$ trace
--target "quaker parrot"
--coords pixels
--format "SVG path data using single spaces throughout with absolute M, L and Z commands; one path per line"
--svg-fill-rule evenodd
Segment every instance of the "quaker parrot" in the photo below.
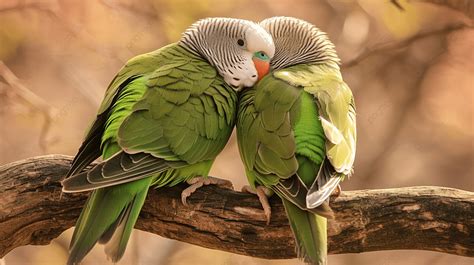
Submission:
M 239 149 L 250 185 L 260 198 L 267 214 L 271 213 L 268 202 L 263 194 L 275 193 L 282 199 L 296 242 L 296 250 L 298 257 L 310 264 L 327 264 L 327 218 L 333 218 L 333 213 L 328 204 L 328 198 L 338 187 L 341 180 L 351 174 L 355 156 L 356 140 L 356 125 L 354 100 L 351 91 L 342 78 L 339 66 L 339 60 L 334 46 L 325 34 L 313 25 L 305 21 L 288 17 L 275 17 L 264 20 L 260 23 L 272 36 L 276 48 L 275 55 L 271 61 L 271 71 L 251 89 L 241 91 L 237 120 L 237 133 Z
M 115 263 L 123 256 L 129 238 L 150 187 L 169 187 L 196 177 L 201 177 L 196 185 L 216 183 L 206 178 L 216 157 L 224 147 L 234 127 L 237 110 L 237 91 L 245 87 L 249 87 L 269 71 L 269 62 L 274 53 L 274 45 L 270 35 L 256 23 L 244 20 L 225 18 L 209 18 L 198 21 L 186 30 L 179 41 L 152 52 L 132 58 L 118 73 L 109 86 L 97 115 L 72 163 L 71 168 L 62 184 L 64 192 L 79 192 L 93 190 L 78 218 L 70 246 L 69 264 L 79 264 L 96 243 L 106 244 L 105 253 Z M 101 155 L 104 161 L 85 172 L 81 172 Z M 190 194 L 183 194 L 183 199 Z

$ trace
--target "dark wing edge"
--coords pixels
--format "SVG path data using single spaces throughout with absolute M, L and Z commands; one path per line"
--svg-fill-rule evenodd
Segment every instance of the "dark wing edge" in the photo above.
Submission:
M 330 219 L 334 219 L 334 213 L 329 205 L 328 201 L 324 201 L 315 207 L 308 207 L 306 202 L 309 190 L 302 180 L 297 176 L 299 175 L 295 174 L 289 178 L 280 180 L 278 184 L 271 189 L 280 196 L 286 199 L 291 202 L 299 208 L 319 215 Z
M 108 159 L 98 164 L 89 171 L 74 175 L 62 181 L 63 192 L 67 193 L 87 191 L 121 184 L 149 177 L 153 175 L 167 170 L 171 168 L 177 168 L 187 165 L 183 162 L 170 162 L 160 158 L 158 158 L 146 153 L 142 153 L 130 154 L 123 151 L 122 150 Z
M 79 173 L 80 172 L 89 165 L 95 160 L 100 157 L 102 153 L 101 146 L 101 139 L 105 129 L 105 124 L 107 121 L 108 115 L 108 111 L 117 99 L 121 92 L 123 88 L 139 76 L 132 76 L 127 79 L 114 91 L 114 95 L 112 100 L 106 110 L 98 114 L 95 120 L 80 147 L 72 162 L 71 161 L 71 166 L 65 177 L 68 178 Z

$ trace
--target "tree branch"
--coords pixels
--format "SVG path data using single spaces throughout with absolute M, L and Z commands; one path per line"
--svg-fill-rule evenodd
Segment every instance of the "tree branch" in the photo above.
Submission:
M 337 218 L 329 223 L 329 252 L 334 254 L 399 249 L 429 250 L 474 257 L 474 244 L 472 234 L 474 230 L 474 193 L 450 188 L 432 187 L 411 187 L 404 188 L 377 190 L 347 191 L 331 202 Z M 273 213 L 270 225 L 265 225 L 265 217 L 256 196 L 210 186 L 200 189 L 188 199 L 191 207 L 182 206 L 179 194 L 184 186 L 180 186 L 150 191 L 136 228 L 170 238 L 205 247 L 251 256 L 271 259 L 294 258 L 294 241 L 281 203 L 278 198 L 271 198 Z M 65 230 L 73 226 L 87 197 L 86 193 L 70 194 L 61 194 L 60 181 L 67 171 L 72 158 L 61 155 L 50 155 L 23 160 L 0 167 L 0 258 L 16 247 L 31 244 L 36 245 L 47 244 Z

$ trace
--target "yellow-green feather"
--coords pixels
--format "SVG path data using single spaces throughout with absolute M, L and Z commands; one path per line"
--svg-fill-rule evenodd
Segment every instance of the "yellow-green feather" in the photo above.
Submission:
M 322 125 L 326 138 L 326 155 L 337 172 L 347 175 L 351 172 L 355 157 L 356 131 L 355 108 L 352 93 L 348 86 L 343 80 L 337 64 L 331 64 L 297 65 L 275 72 L 275 77 L 288 82 L 295 86 L 302 87 L 318 101 L 319 109 L 319 115 L 323 121 Z
M 249 181 L 252 185 L 263 185 L 273 189 L 281 196 L 293 231 L 297 242 L 299 257 L 312 264 L 325 264 L 327 257 L 327 222 L 325 218 L 314 214 L 306 208 L 306 201 L 300 202 L 298 206 L 294 204 L 298 199 L 289 193 L 282 192 L 279 182 L 296 177 L 309 189 L 316 180 L 320 167 L 326 158 L 337 167 L 343 169 L 352 168 L 353 156 L 355 149 L 355 120 L 352 95 L 349 89 L 342 80 L 337 63 L 310 65 L 302 64 L 275 71 L 264 78 L 252 89 L 243 91 L 240 98 L 237 126 L 237 134 L 239 142 L 239 148 L 246 170 Z M 331 142 L 338 134 L 342 135 L 337 143 Z M 332 127 L 324 121 L 331 123 Z

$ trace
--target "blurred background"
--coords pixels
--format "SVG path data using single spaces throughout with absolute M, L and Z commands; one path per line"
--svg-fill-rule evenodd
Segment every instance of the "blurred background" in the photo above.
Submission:
M 56 153 L 74 155 L 90 122 L 94 117 L 107 85 L 124 63 L 133 56 L 153 50 L 179 39 L 182 31 L 197 19 L 212 16 L 238 17 L 257 21 L 276 15 L 294 16 L 311 22 L 327 33 L 336 46 L 343 63 L 342 71 L 356 98 L 358 126 L 358 151 L 354 176 L 343 184 L 343 190 L 385 188 L 421 185 L 438 185 L 474 191 L 473 110 L 474 32 L 470 18 L 461 12 L 423 0 L 400 1 L 378 0 L 318 0 L 235 0 L 231 1 L 215 0 L 190 1 L 186 0 L 108 0 L 96 1 L 0 0 L 0 165 L 33 156 Z M 296 260 L 267 261 L 198 247 L 135 230 L 125 256 L 119 264 L 210 265 L 303 264 Z M 330 264 L 404 265 L 411 264 L 472 264 L 472 259 L 452 255 L 422 251 L 384 251 L 358 254 L 330 255 Z M 17 248 L 0 261 L 7 265 L 40 264 L 65 264 L 71 229 L 47 246 L 28 246 Z M 211 175 L 232 180 L 237 190 L 247 182 L 239 158 L 236 141 L 233 137 L 214 165 Z M 107 264 L 102 247 L 96 247 L 83 264 Z

